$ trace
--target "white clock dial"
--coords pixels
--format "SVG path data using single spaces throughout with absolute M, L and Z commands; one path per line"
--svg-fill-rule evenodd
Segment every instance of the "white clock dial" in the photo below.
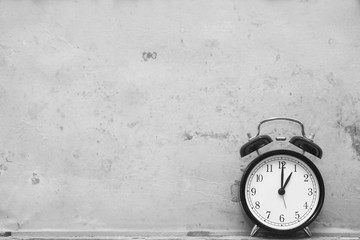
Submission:
M 310 219 L 314 214 L 319 203 L 320 195 L 320 191 L 319 182 L 313 170 L 303 161 L 295 157 L 284 154 L 282 155 L 274 155 L 263 159 L 252 168 L 245 183 L 245 199 L 249 210 L 256 219 L 264 225 L 270 228 L 278 230 L 288 230 L 296 228 L 302 225 Z

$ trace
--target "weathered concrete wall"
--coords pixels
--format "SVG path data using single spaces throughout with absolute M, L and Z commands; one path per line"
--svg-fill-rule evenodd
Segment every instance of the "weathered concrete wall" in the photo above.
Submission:
M 189 1 L 0 1 L 0 228 L 14 230 L 60 229 L 81 230 L 170 230 L 190 231 L 206 229 L 212 231 L 248 231 L 249 225 L 245 221 L 238 204 L 231 201 L 230 185 L 241 176 L 241 168 L 246 164 L 237 151 L 247 141 L 246 132 L 255 132 L 258 121 L 271 116 L 287 116 L 294 117 L 304 122 L 307 132 L 316 131 L 316 141 L 324 150 L 323 160 L 317 162 L 326 182 L 327 194 L 322 214 L 312 226 L 318 231 L 336 228 L 360 229 L 360 187 L 359 183 L 360 157 L 360 2 L 354 0 L 344 1 L 328 0 L 300 1 Z

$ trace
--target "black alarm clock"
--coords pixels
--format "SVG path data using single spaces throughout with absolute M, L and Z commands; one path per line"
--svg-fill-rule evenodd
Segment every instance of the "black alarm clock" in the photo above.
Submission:
M 257 136 L 251 138 L 249 134 L 249 141 L 241 147 L 240 152 L 241 157 L 253 156 L 250 163 L 246 168 L 240 182 L 239 193 L 241 204 L 245 213 L 255 225 L 249 235 L 253 237 L 260 228 L 271 234 L 292 234 L 302 230 L 310 237 L 311 233 L 308 227 L 311 222 L 313 222 L 320 212 L 324 202 L 325 190 L 323 179 L 320 172 L 313 162 L 313 161 L 322 157 L 322 151 L 320 147 L 313 142 L 313 133 L 310 137 L 306 137 L 303 124 L 299 121 L 291 118 L 283 117 L 277 117 L 264 120 L 259 123 Z M 261 125 L 268 121 L 283 120 L 294 122 L 300 125 L 301 129 L 301 136 L 293 136 L 288 142 L 285 136 L 277 136 L 274 141 L 269 135 L 260 135 L 260 129 Z

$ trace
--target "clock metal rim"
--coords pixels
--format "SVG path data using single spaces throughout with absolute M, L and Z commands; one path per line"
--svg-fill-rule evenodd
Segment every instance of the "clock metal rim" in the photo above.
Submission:
M 267 152 L 256 157 L 246 168 L 242 177 L 240 184 L 240 198 L 241 204 L 246 214 L 250 219 L 253 223 L 268 231 L 272 233 L 279 234 L 287 234 L 296 232 L 303 229 L 313 222 L 319 214 L 322 208 L 324 202 L 325 196 L 325 189 L 323 179 L 318 169 L 314 163 L 308 158 L 302 154 L 291 150 L 283 149 L 278 149 Z M 247 178 L 249 177 L 250 173 L 255 166 L 263 160 L 268 157 L 274 156 L 276 155 L 288 155 L 297 158 L 302 161 L 310 167 L 314 173 L 318 181 L 319 185 L 319 201 L 314 212 L 304 223 L 299 226 L 292 229 L 281 230 L 279 229 L 275 229 L 265 225 L 254 216 L 251 212 L 248 205 L 246 203 L 246 192 L 245 187 Z

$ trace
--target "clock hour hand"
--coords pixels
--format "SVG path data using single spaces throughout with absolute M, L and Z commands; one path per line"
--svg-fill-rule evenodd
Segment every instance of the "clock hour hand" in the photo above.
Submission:
M 292 175 L 292 171 L 286 180 L 284 186 L 282 187 L 284 190 L 287 185 Z
M 287 178 L 284 184 L 284 181 L 283 183 L 284 177 L 284 166 L 283 164 L 281 171 L 281 186 L 279 190 L 278 189 L 278 194 L 280 195 L 284 195 L 285 193 L 285 188 L 287 185 L 292 175 L 292 171 L 290 174 Z

